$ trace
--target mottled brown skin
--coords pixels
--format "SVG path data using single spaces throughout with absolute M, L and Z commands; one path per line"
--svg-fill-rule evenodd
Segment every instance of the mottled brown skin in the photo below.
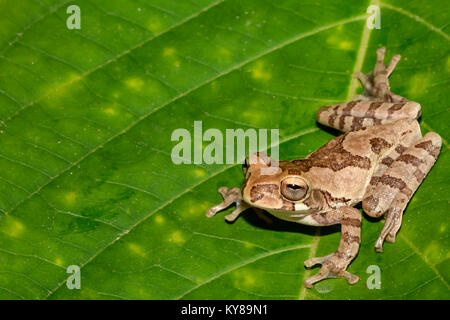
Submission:
M 317 274 L 305 280 L 306 287 L 311 288 L 314 283 L 329 277 L 342 277 L 352 284 L 358 281 L 358 277 L 345 270 L 358 253 L 360 242 L 361 213 L 352 206 L 362 201 L 363 210 L 371 217 L 385 216 L 385 224 L 375 244 L 375 251 L 382 252 L 383 241 L 393 242 L 401 224 L 403 211 L 416 190 L 436 161 L 441 147 L 441 138 L 437 133 L 429 132 L 423 138 L 417 120 L 421 113 L 420 105 L 390 92 L 388 78 L 401 56 L 395 55 L 387 66 L 383 64 L 385 48 L 377 49 L 377 62 L 373 71 L 366 75 L 359 73 L 359 77 L 365 88 L 364 94 L 351 102 L 322 107 L 317 113 L 317 122 L 345 132 L 303 159 L 288 161 L 275 161 L 262 152 L 251 155 L 244 166 L 245 182 L 241 189 L 222 187 L 219 191 L 224 198 L 224 202 L 206 211 L 209 218 L 234 203 L 238 204 L 236 210 L 225 218 L 229 221 L 234 221 L 242 211 L 250 207 L 262 209 L 281 219 L 314 226 L 341 225 L 341 240 L 337 251 L 329 255 L 304 261 L 306 267 L 322 264 Z M 264 169 L 275 167 L 274 173 L 268 175 Z

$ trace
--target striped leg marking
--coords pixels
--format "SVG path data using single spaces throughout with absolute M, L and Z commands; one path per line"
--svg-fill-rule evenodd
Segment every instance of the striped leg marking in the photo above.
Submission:
M 380 210 L 376 210 L 376 206 L 375 203 L 371 202 L 374 196 L 374 193 L 379 183 L 383 178 L 387 171 L 394 163 L 409 147 L 413 145 L 422 138 L 422 136 L 419 125 L 416 120 L 415 122 L 409 123 L 403 122 L 396 125 L 399 131 L 402 131 L 399 141 L 395 148 L 390 151 L 381 161 L 373 174 L 369 184 L 366 189 L 362 204 L 365 212 L 370 216 L 376 218 L 380 217 L 384 212 Z M 389 206 L 390 202 L 385 204 L 386 209 Z M 382 198 L 386 201 L 392 201 L 384 197 Z M 400 170 L 402 169 L 402 165 L 400 162 Z
M 402 119 L 417 119 L 421 113 L 421 106 L 417 102 L 407 101 L 398 103 L 386 102 L 364 101 L 350 101 L 352 102 L 343 103 L 331 106 L 325 106 L 318 110 L 316 117 L 317 121 L 322 124 L 339 130 L 345 132 L 357 130 L 366 127 L 377 125 L 389 124 Z
M 433 166 L 440 152 L 442 140 L 440 136 L 433 132 L 429 132 L 413 146 L 407 149 L 396 161 L 402 163 L 409 168 L 412 173 L 405 182 L 404 188 L 397 191 L 393 200 L 387 210 L 385 224 L 375 245 L 375 250 L 382 253 L 384 240 L 391 242 L 395 242 L 396 235 L 401 226 L 403 212 L 415 192 Z

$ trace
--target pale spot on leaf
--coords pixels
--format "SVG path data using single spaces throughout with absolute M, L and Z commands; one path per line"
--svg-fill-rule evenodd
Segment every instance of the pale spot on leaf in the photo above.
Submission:
M 171 56 L 176 52 L 174 48 L 169 47 L 165 47 L 167 48 L 164 48 L 163 55 L 166 56 Z
M 247 270 L 240 270 L 234 273 L 235 280 L 233 281 L 235 286 L 238 287 L 252 287 L 255 285 L 256 281 L 255 276 L 253 271 Z
M 112 116 L 116 115 L 116 111 L 115 108 L 110 107 L 105 109 L 104 110 L 104 111 L 107 115 Z
M 348 41 L 344 40 L 339 43 L 339 48 L 343 50 L 352 50 L 353 48 L 353 43 L 350 41 Z
M 408 93 L 409 93 L 411 97 L 417 97 L 422 95 L 426 93 L 427 91 L 427 87 L 429 86 L 431 78 L 431 75 L 427 73 L 423 73 L 419 74 L 416 74 L 411 77 L 410 82 Z
M 156 18 L 155 17 L 149 22 L 148 26 L 149 30 L 154 33 L 158 33 L 158 32 L 162 31 L 163 27 L 162 23 Z
M 242 116 L 250 121 L 250 122 L 255 124 L 256 125 L 264 122 L 265 120 L 265 116 L 263 113 L 247 110 L 242 113 Z
M 142 79 L 138 78 L 131 78 L 126 81 L 126 85 L 131 88 L 136 90 L 140 90 L 142 87 L 144 83 Z
M 175 231 L 170 235 L 169 240 L 171 242 L 173 242 L 179 244 L 184 243 L 186 241 L 183 235 L 180 231 Z
M 257 61 L 254 66 L 251 72 L 254 79 L 266 81 L 270 80 L 272 76 L 270 72 L 268 71 L 267 70 L 264 62 L 262 61 Z
M 4 217 L 5 220 L 4 225 L 3 232 L 8 235 L 12 237 L 19 237 L 23 232 L 25 228 L 25 226 L 21 222 L 10 216 L 6 217 Z
M 67 203 L 72 204 L 74 203 L 77 197 L 77 194 L 74 192 L 70 192 L 66 194 L 65 197 L 64 197 Z
M 205 176 L 205 171 L 201 169 L 195 169 L 193 172 L 196 177 L 201 177 Z
M 231 55 L 232 57 L 230 50 L 229 50 L 226 48 L 222 47 L 217 50 L 217 56 L 222 63 L 225 62 L 230 62 L 231 60 Z
M 129 249 L 134 253 L 140 256 L 145 256 L 145 251 L 141 246 L 134 243 L 129 243 L 128 246 Z

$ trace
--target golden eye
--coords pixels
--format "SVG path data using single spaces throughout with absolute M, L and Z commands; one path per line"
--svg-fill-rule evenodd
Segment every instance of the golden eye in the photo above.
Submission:
M 289 177 L 284 179 L 281 183 L 281 192 L 283 196 L 289 200 L 296 201 L 301 200 L 306 197 L 308 190 L 308 186 L 305 181 L 305 180 L 299 177 Z

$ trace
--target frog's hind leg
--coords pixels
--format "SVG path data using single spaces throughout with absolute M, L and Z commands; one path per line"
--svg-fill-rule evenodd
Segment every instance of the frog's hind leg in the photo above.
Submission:
M 339 130 L 344 132 L 353 131 L 366 127 L 370 127 L 376 125 L 380 125 L 392 123 L 402 119 L 417 119 L 421 114 L 421 108 L 420 104 L 412 101 L 406 101 L 397 103 L 374 101 L 350 101 L 352 102 L 343 103 L 331 106 L 325 106 L 318 110 L 316 117 L 318 122 L 322 124 Z
M 305 279 L 304 283 L 307 288 L 312 288 L 313 284 L 321 280 L 328 278 L 345 278 L 351 284 L 355 283 L 360 279 L 356 276 L 345 270 L 358 253 L 360 242 L 360 236 L 361 216 L 360 211 L 352 207 L 342 207 L 330 212 L 314 214 L 308 217 L 310 224 L 322 226 L 328 225 L 341 224 L 341 238 L 339 246 L 336 252 L 323 257 L 316 257 L 305 261 L 304 263 L 307 268 L 312 267 L 317 264 L 322 264 L 321 268 L 314 276 Z
M 375 250 L 382 253 L 384 240 L 391 242 L 395 242 L 395 237 L 401 225 L 403 211 L 420 184 L 433 166 L 439 154 L 441 146 L 441 137 L 437 134 L 433 132 L 429 132 L 421 139 L 404 150 L 399 150 L 401 153 L 389 166 L 381 176 L 374 176 L 371 181 L 372 191 L 367 192 L 363 200 L 362 205 L 365 212 L 371 216 L 378 217 L 385 213 L 386 222 L 375 245 Z
M 400 60 L 400 55 L 394 55 L 390 63 L 386 65 L 384 63 L 385 48 L 379 48 L 377 51 L 377 61 L 373 70 L 366 74 L 359 72 L 356 75 L 361 82 L 364 88 L 364 93 L 355 97 L 353 101 L 332 106 L 326 106 L 320 109 L 317 114 L 317 121 L 322 124 L 332 127 L 345 132 L 355 130 L 364 127 L 388 123 L 399 119 L 396 115 L 398 110 L 403 109 L 399 112 L 403 114 L 406 109 L 410 110 L 414 113 L 405 118 L 412 118 L 420 112 L 420 105 L 414 102 L 410 102 L 405 98 L 391 92 L 389 82 L 389 77 Z

